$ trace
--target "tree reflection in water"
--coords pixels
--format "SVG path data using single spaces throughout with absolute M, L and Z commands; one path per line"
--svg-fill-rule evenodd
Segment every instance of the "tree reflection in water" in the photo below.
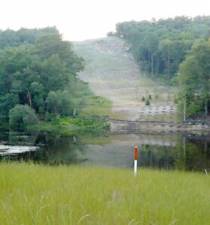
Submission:
M 139 134 L 135 134 L 112 135 L 104 137 L 99 136 L 95 137 L 90 135 L 85 137 L 83 135 L 79 136 L 63 137 L 56 135 L 50 135 L 45 133 L 29 135 L 11 132 L 1 136 L 2 143 L 6 143 L 12 145 L 34 145 L 39 146 L 39 150 L 25 153 L 1 157 L 1 160 L 17 160 L 32 161 L 36 163 L 41 163 L 53 165 L 66 164 L 81 164 L 98 165 L 120 167 L 132 167 L 132 143 L 135 141 L 139 144 L 140 150 L 139 165 L 142 167 L 146 167 L 164 169 L 195 170 L 202 171 L 205 169 L 210 169 L 210 139 L 208 135 L 199 136 L 197 135 L 191 135 L 171 134 L 161 139 L 161 136 L 155 135 L 153 136 L 145 134 L 143 136 Z M 134 136 L 135 140 L 130 140 Z M 148 141 L 148 145 L 144 143 Z

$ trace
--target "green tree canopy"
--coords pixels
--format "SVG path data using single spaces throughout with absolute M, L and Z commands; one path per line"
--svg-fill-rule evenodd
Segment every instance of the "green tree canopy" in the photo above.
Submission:
M 205 114 L 207 114 L 209 105 L 210 95 L 210 41 L 203 41 L 198 42 L 194 44 L 191 51 L 187 56 L 184 62 L 180 66 L 178 78 L 180 90 L 180 94 L 182 101 L 186 100 L 187 105 L 188 109 L 188 115 L 192 115 L 199 112 L 205 111 Z
M 20 120 L 24 122 L 26 117 L 23 114 L 36 114 L 38 119 L 45 119 L 49 114 L 65 116 L 75 115 L 75 108 L 77 112 L 81 109 L 81 104 L 86 96 L 82 94 L 81 86 L 85 89 L 84 93 L 92 94 L 84 83 L 77 78 L 77 73 L 83 69 L 84 65 L 84 61 L 73 52 L 71 43 L 62 40 L 61 36 L 55 28 L 47 28 L 39 30 L 27 30 L 23 29 L 19 31 L 10 31 L 0 32 L 0 111 L 1 117 L 10 122 L 12 127 L 19 124 Z M 1 45 L 1 43 L 5 43 L 5 46 Z
M 10 110 L 9 115 L 9 122 L 10 128 L 20 131 L 22 131 L 27 130 L 27 129 L 29 126 L 37 124 L 38 120 L 38 119 L 35 112 L 32 108 L 27 105 L 16 105 L 15 107 Z
M 180 63 L 184 60 L 186 55 L 190 50 L 194 42 L 199 39 L 204 39 L 209 37 L 210 17 L 207 17 L 197 17 L 193 18 L 183 17 L 177 17 L 173 19 L 163 19 L 157 20 L 136 22 L 136 21 L 125 22 L 117 24 L 116 29 L 116 35 L 126 40 L 130 47 L 130 51 L 132 52 L 135 58 L 142 70 L 153 76 L 160 77 L 164 76 L 170 79 L 176 76 Z

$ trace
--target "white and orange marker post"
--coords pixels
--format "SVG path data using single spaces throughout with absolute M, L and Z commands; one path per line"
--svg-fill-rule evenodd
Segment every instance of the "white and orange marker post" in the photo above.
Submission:
M 137 168 L 138 154 L 138 147 L 136 144 L 134 147 L 134 176 L 138 175 L 137 174 Z

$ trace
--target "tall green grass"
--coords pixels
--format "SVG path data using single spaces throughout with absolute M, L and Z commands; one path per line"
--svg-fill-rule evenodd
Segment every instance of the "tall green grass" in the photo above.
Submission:
M 210 178 L 202 174 L 171 171 L 172 172 L 150 170 L 142 169 L 137 177 L 133 176 L 132 170 L 126 169 L 112 169 L 85 167 L 67 166 L 52 167 L 29 164 L 8 164 L 4 163 L 0 165 L 0 225 L 7 225 L 103 225 L 189 225 L 210 225 Z

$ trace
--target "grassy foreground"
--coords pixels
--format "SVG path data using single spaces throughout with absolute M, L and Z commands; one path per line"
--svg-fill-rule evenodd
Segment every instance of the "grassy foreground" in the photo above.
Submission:
M 55 167 L 41 166 L 30 164 L 8 164 L 4 163 L 0 165 L 0 225 L 80 225 L 84 224 L 91 225 L 173 225 L 209 225 L 210 217 L 210 178 L 201 174 L 180 172 L 169 172 L 149 170 L 142 169 L 140 173 L 137 177 L 133 177 L 132 171 L 125 169 L 109 169 L 84 167 L 80 168 L 74 166 L 70 167 L 64 166 Z

